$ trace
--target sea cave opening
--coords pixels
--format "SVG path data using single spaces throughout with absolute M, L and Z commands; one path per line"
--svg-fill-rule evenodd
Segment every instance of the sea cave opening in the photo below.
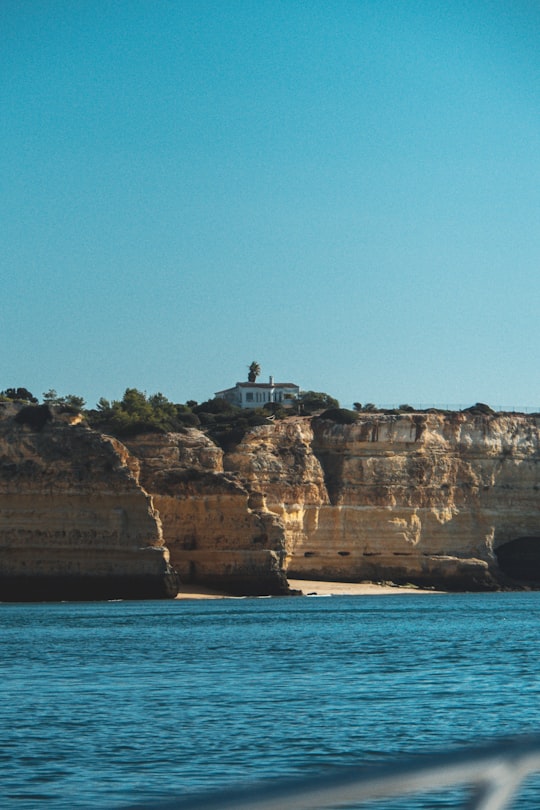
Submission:
M 500 545 L 495 551 L 500 569 L 508 576 L 514 579 L 529 582 L 540 583 L 540 536 L 524 536 Z

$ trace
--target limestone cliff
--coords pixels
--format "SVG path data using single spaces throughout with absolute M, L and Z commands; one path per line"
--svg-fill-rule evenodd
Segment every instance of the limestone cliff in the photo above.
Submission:
M 163 545 L 162 529 L 151 499 L 138 482 L 138 463 L 120 442 L 80 426 L 68 424 L 61 416 L 50 414 L 38 425 L 18 421 L 21 409 L 5 404 L 0 408 L 0 600 L 84 599 L 107 598 L 156 598 L 176 595 L 177 579 L 168 563 L 168 554 Z
M 150 434 L 127 441 L 130 451 L 141 460 L 141 483 L 152 494 L 155 505 L 159 512 L 172 564 L 183 582 L 195 582 L 223 589 L 229 593 L 258 595 L 287 593 L 288 589 L 285 573 L 285 528 L 278 515 L 267 509 L 260 492 L 238 476 L 223 471 L 223 452 L 197 429 L 187 429 L 183 434 Z
M 540 441 L 538 417 L 520 415 L 481 416 L 465 413 L 376 414 L 361 414 L 354 425 L 340 425 L 328 420 L 292 417 L 250 430 L 233 452 L 224 453 L 197 429 L 166 436 L 140 437 L 128 443 L 131 452 L 141 460 L 141 480 L 159 509 L 171 558 L 183 580 L 210 584 L 237 593 L 281 593 L 285 586 L 284 577 L 354 580 L 389 580 L 453 588 L 483 589 L 540 580 Z
M 388 414 L 362 415 L 356 425 L 342 426 L 322 420 L 313 420 L 312 448 L 323 469 L 330 504 L 317 509 L 316 529 L 307 531 L 303 539 L 292 548 L 289 570 L 303 576 L 317 575 L 416 582 L 454 588 L 488 587 L 507 581 L 506 574 L 521 579 L 540 579 L 533 570 L 540 543 L 539 497 L 540 477 L 540 436 L 537 417 L 513 415 L 477 416 L 463 413 L 433 414 Z
M 225 453 L 202 432 L 192 427 L 180 433 L 142 435 L 121 443 L 82 426 L 69 426 L 56 419 L 36 429 L 19 423 L 5 408 L 0 423 L 0 599 L 24 591 L 35 595 L 35 582 L 42 582 L 45 591 L 60 582 L 66 594 L 98 590 L 108 583 L 133 594 L 135 585 L 157 595 L 172 593 L 174 578 L 167 563 L 167 553 L 181 580 L 218 587 L 233 594 L 287 593 L 287 577 L 351 580 L 389 580 L 458 589 L 478 589 L 540 582 L 540 418 L 532 415 L 445 413 L 359 414 L 356 424 L 342 425 L 322 418 L 292 417 L 251 429 L 234 450 Z
M 321 419 L 290 419 L 251 431 L 235 451 L 224 458 L 225 470 L 236 473 L 245 484 L 260 491 L 267 509 L 280 517 L 285 529 L 285 568 L 291 577 L 356 580 L 389 580 L 455 588 L 488 588 L 514 581 L 540 581 L 540 437 L 538 416 L 514 415 L 481 416 L 465 413 L 380 414 L 362 414 L 355 425 L 340 425 Z

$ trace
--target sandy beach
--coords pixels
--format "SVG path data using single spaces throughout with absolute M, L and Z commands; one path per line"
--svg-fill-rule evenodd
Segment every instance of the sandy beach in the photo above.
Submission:
M 289 584 L 292 589 L 301 591 L 304 596 L 363 596 L 387 594 L 430 594 L 443 592 L 430 589 L 425 589 L 413 586 L 402 586 L 389 583 L 382 584 L 369 582 L 355 583 L 290 579 Z M 234 598 L 224 592 L 204 588 L 200 586 L 183 585 L 176 599 L 213 599 Z
M 304 595 L 330 596 L 344 595 L 359 596 L 389 594 L 416 594 L 421 593 L 425 594 L 442 593 L 431 589 L 427 589 L 414 586 L 404 586 L 391 583 L 377 583 L 367 582 L 355 583 L 289 579 L 289 584 L 292 589 L 301 590 Z

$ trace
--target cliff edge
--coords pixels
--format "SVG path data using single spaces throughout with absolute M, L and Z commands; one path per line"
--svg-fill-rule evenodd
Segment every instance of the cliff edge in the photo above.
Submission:
M 138 463 L 120 442 L 97 433 L 44 406 L 21 408 L 4 403 L 0 407 L 0 600 L 38 600 L 140 598 L 162 598 L 176 596 L 179 581 L 169 563 L 167 550 L 164 546 L 161 524 L 150 495 L 138 483 Z
M 23 421 L 15 405 L 0 406 L 0 598 L 143 598 L 175 595 L 178 573 L 182 582 L 209 586 L 235 594 L 288 594 L 287 578 L 353 581 L 389 581 L 455 590 L 478 590 L 505 587 L 540 587 L 540 419 L 536 415 L 455 413 L 361 413 L 353 424 L 338 424 L 327 417 L 289 417 L 249 429 L 237 445 L 225 452 L 198 428 L 185 428 L 181 433 L 145 434 L 120 442 L 81 425 L 72 425 L 56 412 L 40 426 Z
M 197 430 L 131 441 L 129 450 L 141 460 L 141 478 L 159 506 L 171 559 L 184 580 L 244 592 L 283 592 L 283 577 L 353 581 L 389 581 L 456 590 L 477 590 L 528 585 L 536 587 L 540 580 L 540 435 L 537 415 L 452 413 L 359 414 L 356 423 L 345 426 L 323 418 L 291 417 L 249 430 L 234 450 L 224 453 Z

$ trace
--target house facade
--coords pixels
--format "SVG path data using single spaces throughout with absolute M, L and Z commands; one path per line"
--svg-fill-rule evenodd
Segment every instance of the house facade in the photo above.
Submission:
M 244 382 L 237 382 L 235 386 L 215 393 L 215 397 L 222 398 L 234 405 L 243 409 L 256 408 L 261 408 L 267 403 L 275 403 L 283 407 L 292 407 L 299 395 L 300 387 L 292 383 L 276 383 L 271 375 L 268 383 Z

